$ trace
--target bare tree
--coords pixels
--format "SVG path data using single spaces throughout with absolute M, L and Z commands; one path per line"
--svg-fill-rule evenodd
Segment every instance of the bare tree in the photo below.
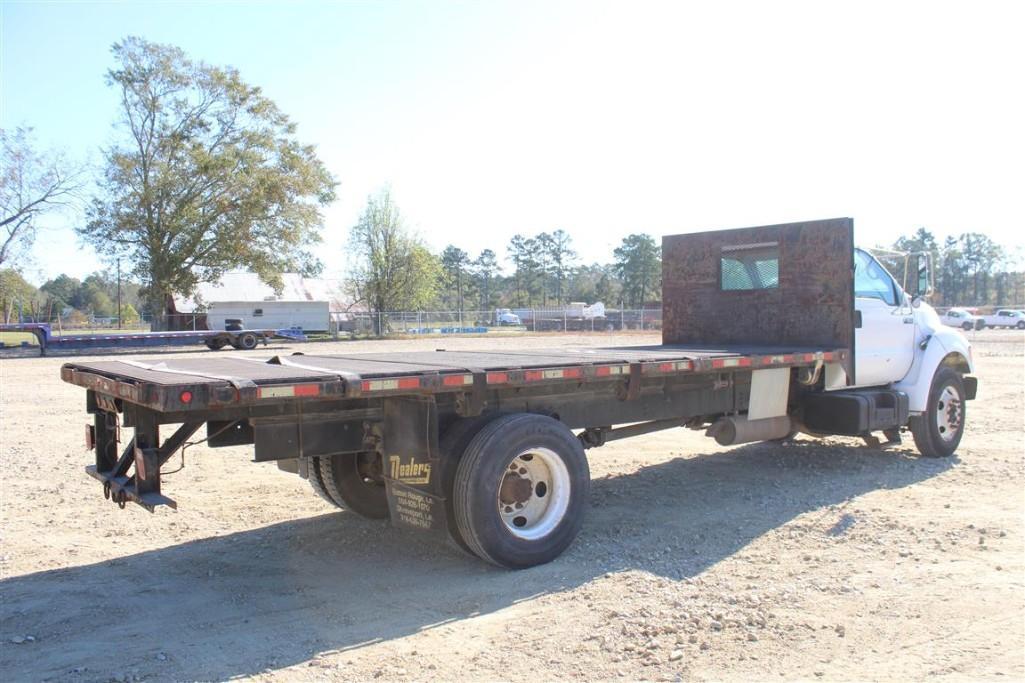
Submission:
M 38 228 L 38 219 L 43 213 L 66 207 L 74 201 L 80 185 L 78 172 L 70 168 L 61 155 L 54 153 L 40 153 L 33 148 L 31 128 L 18 127 L 11 132 L 0 129 L 0 267 L 8 265 L 32 247 Z

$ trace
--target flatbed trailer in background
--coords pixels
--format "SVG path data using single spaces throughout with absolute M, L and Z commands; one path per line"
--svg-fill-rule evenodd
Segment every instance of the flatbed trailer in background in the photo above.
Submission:
M 675 427 L 700 428 L 722 445 L 786 438 L 797 431 L 865 436 L 882 431 L 892 443 L 909 419 L 908 394 L 887 386 L 855 389 L 855 327 L 852 221 L 834 220 L 665 238 L 663 345 L 641 347 L 350 354 L 204 357 L 161 361 L 111 360 L 64 364 L 62 379 L 87 389 L 87 444 L 96 457 L 88 472 L 102 482 L 104 494 L 122 507 L 131 500 L 149 509 L 176 503 L 162 493 L 160 468 L 202 428 L 210 447 L 253 445 L 256 462 L 275 461 L 281 469 L 301 475 L 324 500 L 362 515 L 438 536 L 489 562 L 515 569 L 556 558 L 574 539 L 585 515 L 590 481 L 585 450 L 618 439 Z M 121 427 L 135 430 L 125 446 L 120 443 Z M 161 440 L 164 425 L 177 425 L 174 433 Z
M 203 344 L 213 351 L 230 346 L 242 350 L 253 350 L 261 343 L 266 346 L 268 340 L 278 335 L 278 331 L 267 329 L 241 330 L 209 330 L 146 332 L 66 333 L 54 335 L 51 326 L 46 323 L 18 323 L 14 324 L 0 324 L 0 332 L 21 332 L 34 335 L 37 339 L 41 355 L 45 356 L 48 350 L 68 351 L 109 348 L 137 348 Z

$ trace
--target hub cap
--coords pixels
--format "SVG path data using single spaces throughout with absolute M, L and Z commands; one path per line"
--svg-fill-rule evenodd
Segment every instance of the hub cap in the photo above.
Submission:
M 526 540 L 536 540 L 552 532 L 565 516 L 569 504 L 570 492 L 570 477 L 565 462 L 553 451 L 546 448 L 532 448 L 521 453 L 514 458 L 505 470 L 499 490 L 497 504 L 502 519 L 506 527 L 513 535 Z
M 960 396 L 954 387 L 946 386 L 941 393 L 936 408 L 935 414 L 937 427 L 941 438 L 948 442 L 954 440 L 959 432 L 963 418 L 962 402 Z

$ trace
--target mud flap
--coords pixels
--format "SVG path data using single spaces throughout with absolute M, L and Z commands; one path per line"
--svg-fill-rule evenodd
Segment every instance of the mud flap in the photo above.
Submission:
M 391 522 L 396 526 L 434 533 L 446 538 L 448 534 L 444 492 L 442 484 L 438 428 L 437 406 L 433 398 L 396 397 L 384 400 L 384 416 L 382 434 L 383 470 Z

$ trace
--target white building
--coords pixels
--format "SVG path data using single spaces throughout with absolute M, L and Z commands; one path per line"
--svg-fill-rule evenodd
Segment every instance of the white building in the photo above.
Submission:
M 331 315 L 347 309 L 342 280 L 306 278 L 294 273 L 282 274 L 283 288 L 278 294 L 269 286 L 260 281 L 256 274 L 247 272 L 226 273 L 218 283 L 201 283 L 194 297 L 175 297 L 172 314 L 184 317 L 205 315 L 208 329 L 225 329 L 225 319 L 242 319 L 244 327 L 254 329 L 275 329 L 299 327 L 308 332 L 329 330 Z M 179 329 L 191 327 L 187 323 L 178 325 Z

